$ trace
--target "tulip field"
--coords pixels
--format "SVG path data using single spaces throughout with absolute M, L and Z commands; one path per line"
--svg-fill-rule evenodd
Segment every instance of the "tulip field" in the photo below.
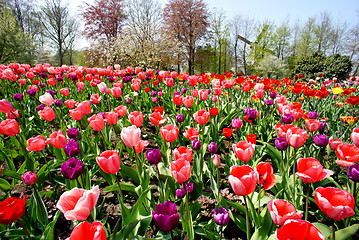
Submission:
M 92 68 L 69 66 L 56 67 L 46 64 L 33 66 L 14 63 L 0 66 L 0 239 L 32 239 L 37 240 L 68 239 L 72 240 L 173 239 L 249 239 L 254 240 L 277 239 L 359 239 L 359 220 L 357 183 L 359 179 L 359 132 L 358 124 L 359 77 L 348 76 L 344 79 L 327 79 L 320 75 L 315 79 L 309 79 L 304 75 L 281 79 L 270 79 L 257 76 L 235 76 L 231 73 L 220 75 L 202 73 L 197 75 L 131 67 Z

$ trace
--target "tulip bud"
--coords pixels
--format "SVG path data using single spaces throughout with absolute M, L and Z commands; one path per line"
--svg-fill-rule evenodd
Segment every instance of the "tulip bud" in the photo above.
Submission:
M 59 107 L 62 106 L 62 101 L 60 99 L 56 99 L 54 103 L 55 103 L 55 105 Z
M 61 165 L 61 172 L 65 178 L 70 179 L 75 179 L 79 177 L 82 174 L 83 170 L 83 164 L 80 160 L 73 158 L 71 158 Z
M 320 147 L 324 147 L 328 145 L 329 141 L 329 140 L 325 135 L 321 135 L 319 134 L 313 137 L 313 141 L 316 145 Z
M 132 102 L 132 98 L 128 98 L 130 97 L 126 98 L 126 102 L 129 106 Z
M 182 123 L 184 120 L 184 115 L 183 114 L 179 114 L 176 116 L 176 120 L 178 123 Z
M 29 171 L 25 173 L 21 176 L 23 181 L 26 185 L 33 185 L 35 184 L 37 180 L 37 176 L 36 173 L 34 173 L 30 171 Z
M 287 149 L 288 145 L 288 143 L 284 137 L 278 137 L 277 139 L 276 137 L 275 144 L 277 149 L 281 151 L 283 151 Z
M 152 150 L 148 150 L 146 151 L 146 155 L 147 161 L 151 164 L 156 164 L 160 162 L 162 157 L 161 154 L 160 149 L 154 149 Z
M 176 190 L 176 196 L 181 199 L 182 198 L 184 197 L 186 193 L 184 188 L 180 188 Z
M 213 157 L 213 162 L 214 166 L 215 166 L 219 167 L 221 164 L 220 156 L 218 154 L 214 154 Z
M 74 139 L 78 137 L 79 131 L 77 128 L 71 128 L 67 130 L 67 136 L 70 138 L 74 138 Z
M 347 174 L 350 179 L 355 182 L 359 182 L 359 164 L 353 164 L 348 167 Z
M 275 92 L 270 92 L 270 98 L 275 99 L 277 97 L 277 93 Z
M 208 146 L 208 151 L 213 154 L 217 152 L 217 147 L 218 149 L 217 143 L 213 142 L 211 142 Z
M 282 123 L 283 122 L 285 124 L 291 124 L 294 120 L 294 116 L 292 114 L 288 113 L 287 113 L 281 116 Z
M 214 214 L 213 214 L 216 225 L 217 224 L 221 226 L 224 226 L 228 224 L 230 219 L 228 211 L 224 208 L 220 206 L 219 209 L 214 209 Z
M 23 94 L 19 93 L 13 95 L 13 99 L 16 101 L 22 101 L 23 99 Z
M 193 183 L 189 182 L 190 183 L 184 183 L 184 185 L 186 188 L 188 193 L 192 193 L 193 191 L 193 187 L 194 187 Z

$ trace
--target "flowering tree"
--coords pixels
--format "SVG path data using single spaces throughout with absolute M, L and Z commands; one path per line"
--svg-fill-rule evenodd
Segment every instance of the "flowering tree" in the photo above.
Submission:
M 170 0 L 166 5 L 163 11 L 164 15 L 164 21 L 168 30 L 173 33 L 173 36 L 186 48 L 188 57 L 188 63 L 189 73 L 193 75 L 193 71 L 196 48 L 200 39 L 207 33 L 207 27 L 209 27 L 209 15 L 207 5 L 203 0 Z

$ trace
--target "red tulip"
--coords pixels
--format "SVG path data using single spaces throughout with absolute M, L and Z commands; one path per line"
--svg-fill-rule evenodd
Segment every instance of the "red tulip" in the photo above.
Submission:
M 279 123 L 275 125 L 275 129 L 276 129 L 278 133 L 278 137 L 284 137 L 285 139 L 287 131 L 291 128 L 296 127 L 293 125 L 283 125 L 280 123 Z
M 137 127 L 141 127 L 143 122 L 143 117 L 144 119 L 142 112 L 136 111 L 129 113 L 129 119 L 131 123 Z
M 200 99 L 204 101 L 208 98 L 208 96 L 209 94 L 207 89 L 202 89 L 199 91 Z
M 302 146 L 305 142 L 308 136 L 307 131 L 297 127 L 293 127 L 289 129 L 288 130 L 286 134 L 286 139 L 289 145 L 293 147 L 294 148 L 298 148 Z
M 91 113 L 92 109 L 91 111 L 91 106 L 89 101 L 83 101 L 82 103 L 78 104 L 77 109 L 78 107 L 78 109 L 83 115 L 87 115 Z
M 205 110 L 201 110 L 193 114 L 193 116 L 195 120 L 198 124 L 202 125 L 206 124 L 209 120 L 210 113 Z
M 321 232 L 312 224 L 309 222 L 302 220 L 289 220 L 280 228 L 276 230 L 275 235 L 275 239 L 278 240 L 289 240 L 287 239 L 296 240 L 302 240 L 306 239 L 315 240 L 325 240 L 325 238 Z
M 198 90 L 197 89 L 193 89 L 192 91 L 191 89 L 191 93 L 193 97 L 197 97 L 198 95 Z
M 94 129 L 96 131 L 101 131 L 104 127 L 104 119 L 102 115 L 98 114 L 97 114 L 95 115 L 94 115 L 89 118 L 88 119 L 89 124 L 93 130 Z
M 112 150 L 108 150 L 101 153 L 99 157 L 96 157 L 96 161 L 100 167 L 105 173 L 110 174 L 115 174 L 119 171 L 121 164 L 120 156 L 116 150 L 110 151 Z
M 172 175 L 179 184 L 186 182 L 189 179 L 191 171 L 191 166 L 189 162 L 183 159 L 181 159 L 171 162 L 170 169 Z
M 345 218 L 353 216 L 355 214 L 354 209 L 354 205 L 355 205 L 353 196 L 349 192 L 332 187 L 322 188 L 324 187 L 318 187 L 315 191 L 315 200 L 321 211 L 326 215 L 336 221 L 339 221 Z
M 181 160 L 179 159 L 185 160 L 189 162 L 191 162 L 193 156 L 193 152 L 192 149 L 185 147 L 179 147 L 174 150 L 174 155 L 176 160 Z
M 43 136 L 39 135 L 38 136 L 28 139 L 27 142 L 28 147 L 26 149 L 29 151 L 40 151 L 46 148 L 47 142 Z
M 339 146 L 343 144 L 342 140 L 338 139 L 329 139 L 329 146 L 331 150 L 336 150 L 338 147 Z
M 77 102 L 72 99 L 69 100 L 66 100 L 64 103 L 66 106 L 67 107 L 71 109 L 75 107 L 76 103 Z
M 159 126 L 166 122 L 166 119 L 163 119 L 163 118 L 159 112 L 152 112 L 154 113 L 150 114 L 149 118 L 152 123 L 156 126 Z
M 45 107 L 44 109 L 39 111 L 38 113 L 40 117 L 47 121 L 51 121 L 55 119 L 56 117 L 56 115 L 54 111 L 51 107 Z
M 218 115 L 219 111 L 217 108 L 211 108 L 210 111 L 209 110 L 211 116 L 215 116 Z
M 341 144 L 343 145 L 339 145 L 336 150 L 336 154 L 340 159 L 341 160 L 336 160 L 336 162 L 338 165 L 346 167 L 351 165 L 356 162 L 359 161 L 359 148 L 353 145 L 345 144 Z
M 252 156 L 254 152 L 254 148 L 253 148 L 252 144 L 248 143 L 244 141 L 241 141 L 236 144 L 233 144 L 232 146 L 233 150 L 238 158 L 242 161 L 249 161 Z
M 13 110 L 14 110 L 14 109 L 10 102 L 9 103 L 6 99 L 2 99 L 1 101 L 0 99 L 0 112 L 7 113 Z
M 83 113 L 77 108 L 73 110 L 71 110 L 69 111 L 70 115 L 74 120 L 78 121 L 82 119 L 83 117 Z
M 350 96 L 347 100 L 346 98 L 346 102 L 351 105 L 354 106 L 358 104 L 359 102 L 359 97 L 355 96 Z
M 315 119 L 310 119 L 308 120 L 307 121 L 307 127 L 309 131 L 314 132 L 318 130 L 320 125 L 320 121 Z
M 139 142 L 135 147 L 135 151 L 137 154 L 143 152 L 144 149 L 148 146 L 149 142 L 145 140 L 140 140 Z
M 276 183 L 276 179 L 273 170 L 273 168 L 269 163 L 261 162 L 255 168 L 259 176 L 259 184 L 263 185 L 264 189 L 267 190 L 271 189 Z
M 22 199 L 15 197 L 6 198 L 5 200 L 0 203 L 0 224 L 7 225 L 5 224 L 10 224 L 21 218 L 25 213 L 26 205 L 26 198 L 24 195 Z
M 358 148 L 359 146 L 359 128 L 354 128 L 351 134 L 351 139 Z
M 107 239 L 102 223 L 98 221 L 94 221 L 92 224 L 88 222 L 82 222 L 74 228 L 69 239 L 67 240 L 78 240 L 82 239 L 91 240 L 107 240 Z
M 121 97 L 122 91 L 120 87 L 114 87 L 111 89 L 112 95 L 116 98 L 117 98 Z
M 113 110 L 121 117 L 124 117 L 127 111 L 127 107 L 123 105 L 121 105 L 117 107 Z
M 67 88 L 63 88 L 59 91 L 64 95 L 62 96 L 68 96 L 69 94 L 69 89 Z
M 59 131 L 55 132 L 52 133 L 47 140 L 47 142 L 51 144 L 53 147 L 58 148 L 62 148 L 67 144 L 67 140 L 66 137 L 60 129 Z
M 193 103 L 193 98 L 192 96 L 188 96 L 184 98 L 183 99 L 183 104 L 188 108 L 192 107 Z
M 271 217 L 276 225 L 283 225 L 286 221 L 290 219 L 294 220 L 298 220 L 302 218 L 303 213 L 301 212 L 296 212 L 295 208 L 292 204 L 285 200 L 279 199 L 270 200 L 267 204 Z
M 113 125 L 117 124 L 118 120 L 118 114 L 115 112 L 106 112 L 105 115 L 105 120 L 108 125 Z
M 100 102 L 102 98 L 99 94 L 92 94 L 90 98 L 91 103 L 96 104 L 100 103 Z
M 160 128 L 160 133 L 164 140 L 171 143 L 175 141 L 178 136 L 179 132 L 179 128 L 177 126 L 171 125 L 167 125 L 165 126 Z
M 192 141 L 198 138 L 199 134 L 199 130 L 194 128 L 189 128 L 183 135 L 187 138 Z
M 226 138 L 230 138 L 232 136 L 233 130 L 234 129 L 228 128 L 224 128 L 223 130 L 223 134 Z
M 300 177 L 303 182 L 307 184 L 320 181 L 334 174 L 334 172 L 330 170 L 326 169 L 323 169 L 323 167 L 318 160 L 317 160 L 313 158 L 299 158 L 297 162 L 297 167 L 298 173 L 295 174 Z
M 14 110 L 6 113 L 6 117 L 9 119 L 17 119 L 20 115 L 18 111 L 19 110 Z
M 177 105 L 178 106 L 182 104 L 183 100 L 183 96 L 181 95 L 174 95 L 173 98 L 173 100 L 176 106 Z
M 2 133 L 8 136 L 15 136 L 20 131 L 19 126 L 16 120 L 14 119 L 6 119 L 0 123 L 0 134 Z
M 246 165 L 241 165 L 243 166 L 232 166 L 230 171 L 230 175 L 228 180 L 232 187 L 232 188 L 236 195 L 241 196 L 245 196 L 250 194 L 255 190 L 256 184 L 258 181 L 258 175 L 250 166 Z

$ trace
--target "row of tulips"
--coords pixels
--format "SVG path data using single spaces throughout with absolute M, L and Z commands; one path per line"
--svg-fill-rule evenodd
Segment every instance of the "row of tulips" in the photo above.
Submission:
M 47 64 L 34 66 L 14 63 L 7 66 L 0 65 L 1 90 L 0 111 L 1 154 L 4 162 L 0 180 L 0 188 L 4 194 L 0 196 L 0 237 L 8 239 L 55 239 L 59 237 L 56 228 L 65 221 L 72 221 L 75 227 L 63 236 L 73 239 L 141 239 L 149 234 L 159 239 L 232 238 L 263 239 L 347 239 L 354 236 L 359 228 L 356 201 L 357 197 L 356 184 L 359 180 L 359 129 L 351 127 L 356 121 L 356 109 L 359 99 L 356 95 L 359 78 L 348 76 L 347 80 L 327 79 L 268 79 L 255 76 L 234 78 L 230 72 L 223 75 L 192 75 L 129 67 L 122 69 L 118 65 L 104 69 L 68 66 L 54 67 Z M 114 193 L 119 211 L 114 222 L 109 222 L 109 215 L 105 216 L 106 193 Z M 14 196 L 14 189 L 24 184 L 32 187 L 32 194 Z M 48 202 L 56 204 L 57 212 L 50 216 Z M 213 202 L 214 206 L 205 208 L 208 202 Z

